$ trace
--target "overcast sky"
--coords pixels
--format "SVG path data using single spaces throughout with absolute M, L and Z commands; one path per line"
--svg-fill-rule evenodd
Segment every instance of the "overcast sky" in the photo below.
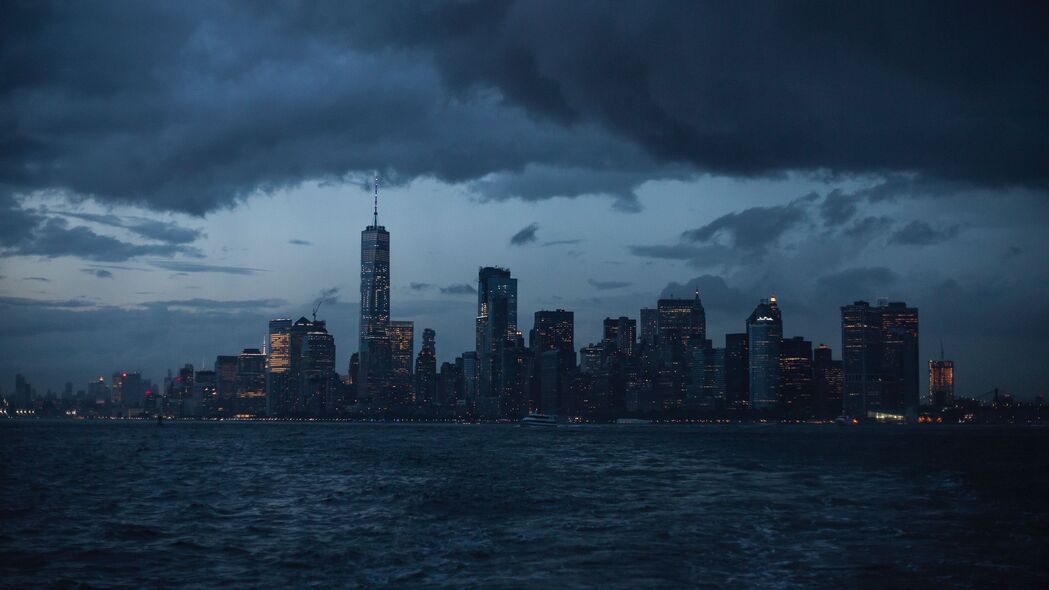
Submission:
M 380 221 L 392 232 L 392 317 L 436 329 L 440 361 L 472 348 L 477 267 L 506 265 L 519 280 L 521 330 L 528 332 L 534 310 L 560 308 L 576 311 L 576 344 L 597 341 L 603 316 L 636 315 L 662 295 L 686 296 L 700 288 L 715 345 L 738 330 L 760 297 L 778 295 L 787 336 L 802 335 L 840 350 L 840 306 L 862 298 L 903 300 L 920 308 L 922 360 L 939 357 L 940 341 L 956 365 L 959 393 L 979 394 L 997 386 L 1025 397 L 1047 393 L 1049 330 L 1049 13 L 1039 3 L 668 3 L 508 2 L 243 3 L 209 2 L 7 3 L 0 24 L 0 390 L 8 391 L 21 371 L 41 390 L 133 368 L 159 380 L 167 369 L 261 345 L 268 318 L 308 316 L 316 300 L 336 339 L 340 372 L 356 348 L 360 231 L 371 219 L 370 177 L 380 176 Z

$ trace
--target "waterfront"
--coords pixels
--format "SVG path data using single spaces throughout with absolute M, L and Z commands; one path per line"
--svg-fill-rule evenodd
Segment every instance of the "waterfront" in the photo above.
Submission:
M 812 586 L 1044 586 L 1049 580 L 1049 431 L 1043 428 L 782 426 L 778 425 L 569 427 L 536 432 L 508 426 L 317 423 L 222 423 L 110 421 L 8 421 L 0 423 L 3 507 L 0 522 L 0 574 L 6 586 L 224 587 L 418 585 L 453 587 L 568 586 L 632 587 L 681 586 L 807 587 Z

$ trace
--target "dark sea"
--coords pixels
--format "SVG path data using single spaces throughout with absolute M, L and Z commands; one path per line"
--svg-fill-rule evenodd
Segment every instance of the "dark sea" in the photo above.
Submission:
M 584 426 L 535 431 L 509 426 L 318 423 L 222 423 L 106 421 L 9 421 L 0 422 L 0 587 L 250 588 L 271 587 L 594 587 L 879 588 L 1010 587 L 1049 588 L 1049 428 L 765 426 Z

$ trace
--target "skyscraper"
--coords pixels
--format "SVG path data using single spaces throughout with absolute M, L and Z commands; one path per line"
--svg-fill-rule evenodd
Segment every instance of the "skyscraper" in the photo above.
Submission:
M 787 415 L 797 419 L 807 419 L 815 416 L 816 410 L 814 401 L 813 376 L 813 355 L 811 342 L 801 337 L 781 339 L 779 360 L 778 391 L 780 401 Z
M 256 416 L 264 414 L 266 410 L 266 356 L 257 348 L 245 348 L 236 358 L 236 380 L 235 409 L 236 413 L 245 415 Z
M 726 404 L 729 408 L 741 409 L 749 406 L 749 357 L 747 337 L 747 333 L 728 333 L 725 337 L 725 374 Z
M 302 413 L 311 416 L 333 415 L 338 411 L 337 386 L 337 376 L 335 371 L 336 353 L 334 337 L 328 333 L 324 321 L 314 321 L 304 333 L 299 348 L 298 379 Z
M 657 343 L 663 350 L 663 358 L 676 361 L 685 360 L 689 348 L 703 347 L 706 336 L 705 312 L 697 291 L 694 299 L 659 299 L 657 307 Z
M 844 406 L 846 414 L 857 417 L 866 417 L 869 412 L 876 411 L 901 414 L 916 412 L 918 401 L 918 311 L 901 302 L 887 303 L 872 308 L 865 300 L 841 307 L 844 381 Z
M 423 339 L 422 346 L 415 362 L 415 390 L 416 402 L 422 405 L 429 405 L 437 402 L 437 373 L 435 343 L 435 330 L 426 327 L 423 332 Z
M 636 321 L 625 316 L 621 316 L 617 318 L 605 318 L 604 323 L 604 331 L 602 345 L 607 351 L 613 345 L 620 355 L 628 357 L 634 356 L 635 352 L 637 336 L 637 326 Z
M 530 333 L 530 345 L 533 356 L 533 370 L 532 409 L 537 408 L 548 414 L 555 414 L 559 412 L 570 382 L 569 375 L 575 367 L 574 328 L 574 312 L 561 309 L 553 311 L 536 311 L 534 318 L 534 326 Z
M 884 380 L 882 405 L 886 409 L 915 415 L 920 402 L 920 367 L 918 343 L 918 308 L 908 307 L 904 302 L 888 302 L 880 305 L 883 346 L 882 347 L 882 373 Z
M 217 355 L 215 362 L 217 396 L 216 397 L 218 404 L 216 411 L 222 414 L 228 413 L 232 411 L 235 404 L 236 392 L 236 383 L 238 360 L 238 356 L 234 355 Z
M 291 367 L 290 350 L 290 333 L 292 325 L 292 320 L 288 318 L 280 318 L 269 321 L 268 343 L 269 349 L 266 364 L 266 391 L 267 413 L 272 416 L 282 414 L 288 398 L 289 372 Z
M 777 390 L 779 366 L 779 350 L 782 337 L 782 320 L 775 296 L 768 299 L 762 299 L 747 320 L 749 392 L 749 401 L 752 408 L 763 409 L 776 407 L 778 402 Z
M 658 326 L 658 310 L 650 308 L 642 308 L 640 311 L 640 335 L 641 343 L 645 344 L 649 347 L 655 346 Z
M 928 404 L 937 408 L 942 408 L 952 403 L 954 396 L 954 387 L 953 360 L 943 360 L 941 352 L 941 360 L 929 360 L 929 371 Z
M 359 396 L 385 407 L 392 367 L 390 333 L 390 233 L 377 222 L 377 183 L 376 179 L 373 222 L 361 232 L 360 309 L 359 335 L 360 375 Z
M 813 385 L 818 417 L 825 419 L 830 419 L 841 415 L 843 410 L 842 403 L 842 361 L 832 359 L 832 349 L 821 343 L 813 352 Z
M 391 321 L 389 330 L 391 355 L 391 401 L 398 405 L 407 405 L 413 401 L 412 384 L 413 386 L 412 372 L 414 352 L 414 321 Z
M 475 326 L 476 348 L 478 365 L 477 410 L 480 416 L 486 418 L 497 418 L 501 412 L 500 397 L 505 394 L 508 383 L 503 378 L 502 369 L 506 365 L 503 358 L 504 352 L 510 347 L 515 347 L 511 340 L 517 337 L 517 280 L 512 278 L 509 269 L 497 267 L 481 267 L 478 276 L 478 306 Z

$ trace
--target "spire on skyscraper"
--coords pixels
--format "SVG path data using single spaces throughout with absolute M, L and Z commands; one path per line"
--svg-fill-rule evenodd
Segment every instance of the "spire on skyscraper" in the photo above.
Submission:
M 377 197 L 378 179 L 377 175 L 374 179 L 374 198 L 373 221 L 373 225 L 377 227 L 378 226 L 377 217 Z

